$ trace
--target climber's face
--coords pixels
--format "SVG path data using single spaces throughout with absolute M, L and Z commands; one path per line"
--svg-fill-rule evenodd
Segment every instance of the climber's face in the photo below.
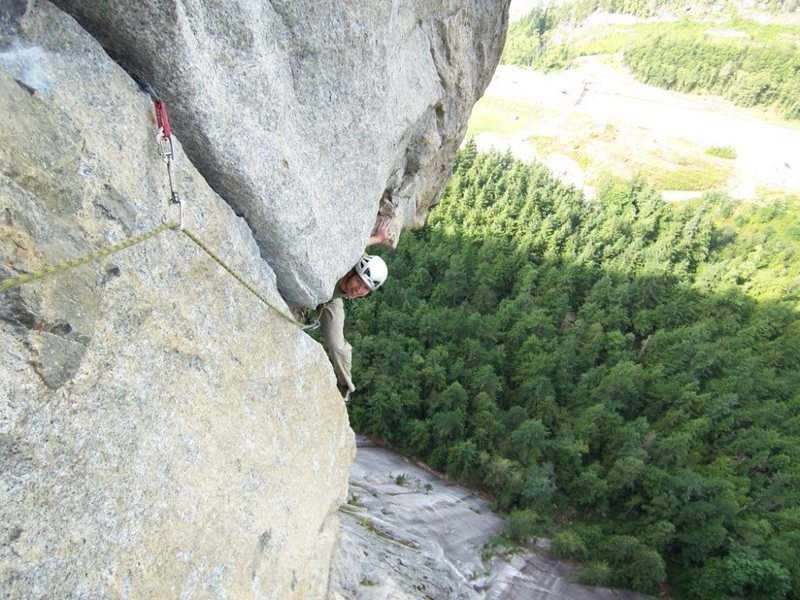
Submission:
M 353 299 L 363 297 L 370 293 L 370 289 L 356 272 L 351 272 L 340 280 L 340 286 L 342 290 L 346 294 L 349 299 Z

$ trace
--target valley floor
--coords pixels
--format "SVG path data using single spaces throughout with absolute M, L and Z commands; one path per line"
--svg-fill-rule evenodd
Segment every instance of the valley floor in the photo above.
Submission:
M 547 74 L 508 65 L 500 65 L 483 98 L 476 106 L 470 125 L 470 135 L 475 135 L 479 149 L 510 149 L 515 156 L 523 160 L 541 159 L 563 181 L 585 189 L 590 195 L 598 177 L 606 171 L 627 178 L 644 171 L 662 182 L 658 189 L 676 191 L 675 199 L 687 199 L 711 189 L 723 191 L 738 199 L 753 199 L 759 189 L 779 189 L 796 193 L 800 188 L 800 127 L 792 123 L 769 119 L 758 110 L 740 108 L 721 98 L 678 93 L 639 83 L 609 57 L 583 57 L 575 69 Z M 735 159 L 715 158 L 705 151 L 712 147 L 728 147 L 735 152 Z

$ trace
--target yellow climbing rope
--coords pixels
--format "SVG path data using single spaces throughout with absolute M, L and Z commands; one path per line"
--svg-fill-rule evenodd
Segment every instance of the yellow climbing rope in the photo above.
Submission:
M 130 248 L 151 238 L 169 229 L 177 229 L 179 224 L 174 222 L 167 222 L 118 244 L 103 248 L 81 257 L 46 267 L 25 275 L 10 278 L 0 281 L 0 293 L 52 275 L 58 274 L 79 266 L 91 263 L 120 251 Z M 304 324 L 285 313 L 274 305 L 251 284 L 224 261 L 205 244 L 197 235 L 186 229 L 179 230 L 232 276 L 246 289 L 262 302 L 282 317 L 304 330 L 316 327 L 318 323 Z
M 185 206 L 183 201 L 174 190 L 170 166 L 174 156 L 170 128 L 165 104 L 149 88 L 149 92 L 156 103 L 156 116 L 159 129 L 156 135 L 163 158 L 167 165 L 167 171 L 172 203 L 180 204 L 180 222 L 165 222 L 160 225 L 120 243 L 103 248 L 81 257 L 43 268 L 32 273 L 0 281 L 0 292 L 4 292 L 30 282 L 96 261 L 143 242 L 169 229 L 179 230 L 232 276 L 246 289 L 262 302 L 282 317 L 304 330 L 316 328 L 319 323 L 304 324 L 298 321 L 275 306 L 250 283 L 220 258 L 193 233 L 185 229 Z
M 25 275 L 10 278 L 0 281 L 0 293 L 27 283 L 83 265 L 96 261 L 120 251 L 136 245 L 153 237 L 170 228 L 174 228 L 178 224 L 167 222 L 118 244 L 102 248 L 90 254 L 41 269 Z
M 300 322 L 285 313 L 273 305 L 266 297 L 261 294 L 246 280 L 228 265 L 220 258 L 192 232 L 186 229 L 180 231 L 185 235 L 232 276 L 246 289 L 262 302 L 283 317 L 296 325 L 302 329 L 312 329 L 318 326 L 317 322 L 312 323 L 307 325 Z

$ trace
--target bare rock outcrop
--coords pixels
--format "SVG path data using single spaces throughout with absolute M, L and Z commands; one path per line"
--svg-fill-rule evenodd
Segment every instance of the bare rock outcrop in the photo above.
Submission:
M 322 598 L 338 530 L 337 508 L 344 498 L 354 439 L 328 361 L 319 345 L 278 313 L 288 311 L 247 224 L 212 190 L 176 144 L 174 182 L 188 204 L 188 228 L 279 310 L 268 308 L 179 231 L 167 230 L 99 261 L 0 293 L 0 591 L 9 598 Z M 0 20 L 0 281 L 133 238 L 178 215 L 169 205 L 166 170 L 155 143 L 152 103 L 134 82 L 72 18 L 44 1 L 3 3 Z
M 379 210 L 392 216 L 395 240 L 401 228 L 419 225 L 444 188 L 470 110 L 492 76 L 503 42 L 509 0 L 368 0 L 364 2 L 261 0 L 57 0 L 0 1 L 0 282 L 116 244 L 131 244 L 93 262 L 0 293 L 0 588 L 7 597 L 146 598 L 182 597 L 307 599 L 325 597 L 354 443 L 330 365 L 320 346 L 290 321 L 287 303 L 310 306 L 327 299 L 336 280 L 359 256 Z M 167 100 L 177 140 L 172 182 L 188 205 L 187 227 L 205 247 L 161 223 L 178 217 L 154 134 L 152 104 L 129 74 L 148 82 Z M 206 253 L 210 249 L 258 293 L 252 293 Z
M 264 256 L 276 273 L 279 289 L 290 304 L 312 306 L 328 299 L 336 280 L 353 265 L 362 252 L 378 211 L 393 216 L 394 239 L 401 228 L 421 225 L 430 206 L 436 202 L 448 181 L 454 154 L 465 133 L 469 113 L 491 78 L 504 42 L 509 0 L 370 0 L 355 2 L 332 0 L 234 0 L 219 2 L 188 0 L 54 0 L 89 30 L 116 60 L 155 88 L 168 102 L 188 155 L 215 191 L 248 221 Z

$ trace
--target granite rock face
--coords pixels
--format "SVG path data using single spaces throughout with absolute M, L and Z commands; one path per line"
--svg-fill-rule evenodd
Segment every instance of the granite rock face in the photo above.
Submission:
M 379 214 L 393 216 L 392 235 L 395 242 L 401 229 L 420 225 L 448 182 L 455 151 L 463 138 L 469 113 L 491 78 L 504 44 L 509 0 L 368 0 L 350 3 L 336 0 L 232 0 L 225 2 L 189 0 L 55 0 L 102 43 L 112 57 L 154 88 L 170 105 L 172 121 L 188 155 L 213 188 L 251 227 L 262 253 L 276 273 L 279 289 L 290 304 L 312 306 L 328 299 L 336 280 L 356 262 Z
M 321 598 L 327 592 L 329 566 L 338 533 L 337 508 L 345 496 L 347 471 L 354 452 L 353 435 L 326 356 L 319 345 L 280 314 L 289 311 L 246 223 L 208 185 L 176 144 L 175 187 L 188 202 L 188 229 L 252 284 L 276 309 L 267 307 L 179 231 L 168 230 L 99 261 L 0 293 L 0 588 L 6 598 Z M 72 18 L 45 1 L 2 3 L 0 23 L 0 280 L 23 274 L 141 235 L 178 215 L 168 203 L 167 173 L 156 144 L 152 103 L 134 82 Z
M 0 282 L 154 232 L 152 236 L 93 262 L 0 293 L 0 588 L 8 597 L 153 598 L 173 597 L 311 599 L 330 594 L 328 578 L 355 444 L 329 362 L 320 346 L 288 319 L 289 304 L 310 306 L 327 299 L 336 279 L 356 261 L 379 214 L 391 216 L 394 241 L 403 227 L 418 226 L 444 187 L 472 105 L 488 83 L 502 49 L 508 0 L 349 2 L 321 1 L 59 0 L 60 9 L 46 0 L 8 0 L 0 4 Z M 160 226 L 179 217 L 156 141 L 152 104 L 129 74 L 135 73 L 167 100 L 176 139 L 171 181 L 187 205 L 187 229 L 257 291 L 255 296 L 186 235 Z

